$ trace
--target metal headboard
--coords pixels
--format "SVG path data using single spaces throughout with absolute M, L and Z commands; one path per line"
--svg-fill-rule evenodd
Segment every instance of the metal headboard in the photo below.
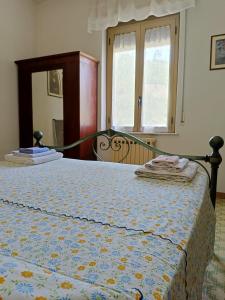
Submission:
M 101 141 L 99 145 L 100 149 L 104 151 L 111 149 L 113 151 L 119 151 L 121 148 L 121 144 L 113 143 L 116 137 L 120 137 L 123 138 L 128 147 L 126 148 L 128 149 L 124 156 L 119 162 L 121 162 L 125 159 L 128 154 L 130 149 L 129 145 L 128 140 L 130 140 L 157 154 L 170 155 L 177 155 L 182 158 L 187 158 L 198 163 L 205 170 L 209 177 L 210 193 L 211 200 L 214 207 L 216 202 L 217 178 L 219 165 L 221 164 L 222 160 L 219 150 L 224 144 L 224 140 L 219 136 L 214 136 L 209 140 L 209 144 L 214 151 L 209 155 L 198 156 L 194 155 L 188 155 L 169 153 L 161 150 L 147 143 L 131 134 L 110 129 L 106 130 L 97 132 L 84 137 L 77 141 L 69 145 L 61 147 L 53 146 L 49 146 L 49 148 L 53 148 L 58 151 L 62 151 L 71 149 L 78 146 L 83 143 L 91 139 L 96 139 L 101 136 L 107 140 L 105 142 Z M 43 134 L 41 131 L 34 131 L 34 137 L 36 141 L 35 145 L 42 147 L 44 146 L 41 141 Z M 205 162 L 210 163 L 211 167 L 211 175 L 208 171 L 201 161 Z M 94 154 L 101 160 L 102 159 L 97 152 L 95 145 L 95 141 L 92 146 Z

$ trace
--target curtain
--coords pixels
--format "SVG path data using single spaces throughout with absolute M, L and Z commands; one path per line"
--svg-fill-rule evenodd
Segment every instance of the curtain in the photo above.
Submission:
M 176 13 L 189 8 L 195 6 L 195 0 L 90 0 L 91 5 L 90 10 L 88 21 L 88 32 L 97 31 L 102 31 L 109 27 L 116 26 L 120 22 L 126 22 L 133 19 L 138 20 L 142 20 L 147 18 L 148 16 L 153 15 L 158 17 Z
M 135 32 L 132 32 L 124 34 L 119 34 L 115 35 L 115 38 L 113 46 L 113 51 L 115 52 L 119 52 L 127 50 L 134 49 L 136 48 L 136 37 Z
M 162 27 L 157 27 L 145 30 L 145 47 L 149 48 L 150 47 L 157 47 L 170 44 L 170 26 L 160 26 Z
M 115 129 L 123 128 L 127 130 L 132 129 L 134 125 L 134 113 L 135 91 L 135 74 L 136 52 L 136 36 L 134 31 L 129 33 L 121 34 L 116 35 L 113 45 L 113 71 L 112 94 L 112 127 Z
M 169 26 L 164 26 L 148 29 L 145 32 L 144 68 L 144 72 L 142 97 L 142 118 L 141 120 L 142 130 L 148 132 L 168 132 L 168 125 L 169 95 L 170 73 L 170 55 L 171 35 Z

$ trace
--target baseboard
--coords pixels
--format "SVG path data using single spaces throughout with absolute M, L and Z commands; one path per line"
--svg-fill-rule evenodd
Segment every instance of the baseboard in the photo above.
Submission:
M 216 196 L 217 196 L 218 199 L 225 199 L 225 193 L 217 192 Z

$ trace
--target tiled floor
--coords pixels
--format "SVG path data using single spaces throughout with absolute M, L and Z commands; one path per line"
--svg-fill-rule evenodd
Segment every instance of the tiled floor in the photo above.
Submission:
M 216 230 L 216 235 L 214 251 L 214 256 L 210 264 L 207 269 L 203 291 L 203 300 L 225 300 L 225 199 L 217 199 L 216 212 L 217 217 Z

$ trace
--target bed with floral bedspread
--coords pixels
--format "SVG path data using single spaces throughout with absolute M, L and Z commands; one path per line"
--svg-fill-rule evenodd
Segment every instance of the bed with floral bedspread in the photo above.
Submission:
M 179 183 L 137 177 L 134 173 L 137 166 L 102 162 L 61 159 L 56 161 L 34 166 L 23 166 L 5 162 L 0 162 L 0 299 L 72 300 L 79 299 L 174 299 L 178 300 L 191 299 L 200 299 L 205 269 L 213 251 L 215 224 L 214 210 L 209 197 L 207 174 L 199 170 L 193 182 Z

